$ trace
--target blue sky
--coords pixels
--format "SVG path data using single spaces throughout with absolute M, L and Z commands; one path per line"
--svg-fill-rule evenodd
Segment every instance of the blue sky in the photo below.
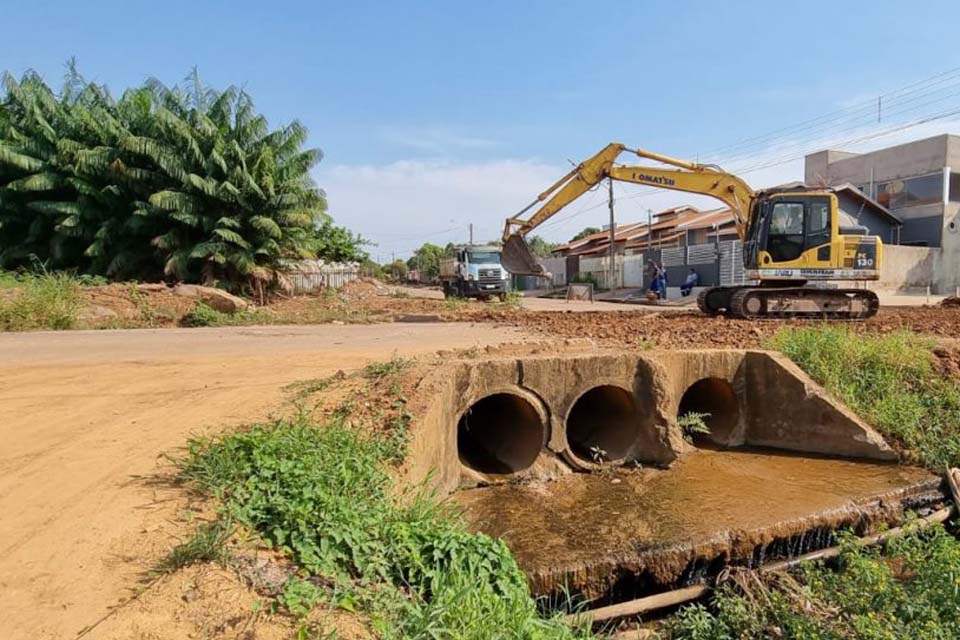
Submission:
M 805 2 L 795 10 L 774 2 L 639 2 L 598 4 L 582 2 L 133 2 L 7 2 L 3 11 L 6 28 L 0 43 L 0 66 L 18 75 L 30 67 L 59 84 L 65 59 L 76 55 L 83 73 L 118 92 L 152 75 L 172 84 L 197 64 L 204 79 L 214 86 L 243 85 L 273 124 L 299 119 L 311 130 L 311 143 L 326 153 L 314 176 L 328 192 L 332 216 L 379 244 L 370 253 L 406 255 L 422 241 L 464 240 L 470 221 L 482 240 L 497 236 L 503 221 L 576 162 L 613 140 L 677 156 L 717 161 L 734 170 L 778 163 L 744 175 L 755 187 L 802 177 L 802 152 L 841 142 L 854 151 L 946 131 L 960 133 L 956 117 L 878 136 L 886 128 L 960 107 L 960 91 L 943 82 L 911 101 L 901 94 L 887 121 L 873 122 L 869 109 L 855 110 L 880 95 L 960 66 L 960 2 Z M 606 214 L 599 194 L 588 194 L 542 231 L 549 239 L 564 240 L 584 226 L 602 223 Z M 647 210 L 696 200 L 678 193 L 645 193 L 636 187 L 617 186 L 618 217 L 625 222 L 645 217 Z M 780 130 L 831 113 L 840 115 L 788 131 Z

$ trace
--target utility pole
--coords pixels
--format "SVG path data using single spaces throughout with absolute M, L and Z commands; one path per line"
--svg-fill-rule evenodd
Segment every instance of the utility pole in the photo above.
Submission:
M 473 234 L 473 225 L 471 222 L 469 225 L 469 245 L 472 246 L 474 241 Z
M 613 182 L 612 178 L 608 178 L 608 200 L 610 227 L 609 228 L 609 255 L 608 278 L 607 286 L 610 290 L 614 290 L 615 264 L 614 266 L 615 254 L 615 227 L 614 204 Z
M 648 227 L 647 244 L 648 249 L 652 248 L 652 208 L 647 208 Z

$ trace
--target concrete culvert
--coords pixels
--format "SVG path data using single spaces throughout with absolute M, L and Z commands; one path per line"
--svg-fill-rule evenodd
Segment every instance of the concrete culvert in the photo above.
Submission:
M 543 419 L 533 405 L 526 399 L 510 393 L 497 393 L 483 398 L 471 405 L 461 417 L 458 424 L 457 441 L 459 458 L 463 464 L 478 472 L 490 474 L 509 474 L 523 471 L 532 465 L 545 445 L 547 433 Z
M 571 408 L 566 423 L 566 433 L 571 452 L 580 459 L 593 462 L 624 459 L 637 441 L 641 425 L 634 396 L 631 392 L 616 386 L 605 385 L 592 388 L 579 397 Z
M 737 396 L 730 382 L 721 378 L 711 377 L 702 379 L 690 386 L 681 398 L 678 411 L 678 419 L 690 413 L 709 414 L 702 419 L 710 432 L 709 434 L 694 434 L 693 439 L 696 444 L 710 443 L 723 445 L 728 444 L 739 421 L 739 405 Z

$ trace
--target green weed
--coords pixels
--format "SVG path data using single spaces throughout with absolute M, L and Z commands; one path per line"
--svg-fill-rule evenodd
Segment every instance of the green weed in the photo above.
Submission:
M 658 345 L 655 339 L 643 336 L 637 338 L 636 344 L 638 349 L 646 351 L 656 349 Z
M 886 549 L 864 547 L 851 536 L 843 537 L 839 571 L 822 564 L 802 564 L 796 575 L 776 574 L 762 580 L 752 573 L 725 585 L 713 595 L 709 609 L 701 605 L 687 606 L 666 623 L 666 637 L 675 640 L 733 640 L 743 638 L 775 638 L 857 640 L 893 640 L 901 638 L 954 639 L 960 624 L 960 610 L 957 606 L 957 594 L 960 589 L 960 543 L 939 524 L 891 541 Z
M 336 587 L 328 595 L 340 608 L 358 607 L 369 614 L 375 632 L 382 638 L 583 638 L 558 621 L 539 617 L 524 578 L 503 542 L 467 532 L 457 515 L 430 493 L 416 491 L 397 497 L 388 465 L 394 447 L 378 433 L 349 428 L 339 421 L 319 427 L 302 417 L 253 427 L 245 432 L 211 440 L 191 440 L 188 455 L 179 462 L 180 475 L 206 493 L 220 498 L 225 515 L 258 532 L 267 542 L 287 553 L 306 573 Z M 285 589 L 284 606 L 302 613 L 320 596 L 311 588 L 296 582 Z
M 783 352 L 813 378 L 888 437 L 895 441 L 908 458 L 918 461 L 937 471 L 960 463 L 960 389 L 953 381 L 944 378 L 934 369 L 931 340 L 906 331 L 874 336 L 857 334 L 844 327 L 787 328 L 775 335 L 768 345 Z
M 265 309 L 257 309 L 241 311 L 234 313 L 226 313 L 216 310 L 204 303 L 197 301 L 192 310 L 182 317 L 180 321 L 181 326 L 190 327 L 206 327 L 239 326 L 258 324 L 273 324 L 276 320 L 273 314 Z
M 678 418 L 678 423 L 686 439 L 691 442 L 696 435 L 710 435 L 710 430 L 705 421 L 706 418 L 710 417 L 710 413 L 692 412 L 688 412 Z
M 363 371 L 363 375 L 368 379 L 376 381 L 390 376 L 394 376 L 412 364 L 410 360 L 395 356 L 387 361 L 373 363 L 366 366 Z
M 173 548 L 157 565 L 153 570 L 158 573 L 170 573 L 189 565 L 206 562 L 223 562 L 227 557 L 226 542 L 230 534 L 230 530 L 227 524 L 220 519 L 211 523 L 204 523 L 198 526 L 187 540 Z
M 75 277 L 65 273 L 51 273 L 44 272 L 36 274 L 3 275 L 1 288 L 6 292 L 0 297 L 0 331 L 53 330 L 71 329 L 76 325 L 83 302 L 81 295 L 81 288 Z

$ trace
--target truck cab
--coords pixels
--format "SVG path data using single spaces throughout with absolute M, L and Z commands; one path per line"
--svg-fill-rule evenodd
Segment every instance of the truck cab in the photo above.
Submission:
M 442 258 L 440 266 L 440 278 L 445 297 L 454 297 L 488 299 L 495 296 L 505 301 L 509 290 L 509 274 L 501 263 L 501 251 L 499 247 L 491 246 L 468 246 L 457 248 L 454 257 Z

